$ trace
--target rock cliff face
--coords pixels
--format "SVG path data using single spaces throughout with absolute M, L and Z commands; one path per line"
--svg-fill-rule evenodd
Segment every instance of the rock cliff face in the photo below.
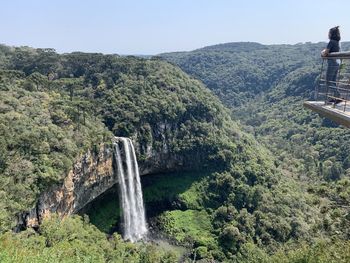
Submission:
M 171 141 L 175 139 L 177 130 L 176 123 L 170 123 L 166 122 L 160 122 L 151 126 L 147 124 L 146 129 L 142 130 L 143 134 L 139 133 L 135 135 L 136 146 L 136 150 L 141 158 L 139 160 L 140 173 L 141 175 L 158 173 L 177 170 L 185 168 L 184 156 L 179 155 L 172 152 L 169 145 L 171 145 Z M 144 140 L 145 136 L 149 140 L 146 141 Z M 149 132 L 148 136 L 144 134 Z
M 56 213 L 63 217 L 76 213 L 86 205 L 100 195 L 115 185 L 118 181 L 115 166 L 113 146 L 102 145 L 95 151 L 90 150 L 78 158 L 73 167 L 64 180 L 62 184 L 52 187 L 41 194 L 35 206 L 31 211 L 19 215 L 17 224 L 21 227 L 31 227 L 35 228 L 39 226 L 42 220 L 51 214 Z M 183 162 L 182 157 L 173 155 L 169 152 L 168 139 L 165 135 L 171 127 L 166 124 L 160 124 L 157 129 L 153 129 L 152 133 L 151 140 L 146 143 L 137 142 L 137 136 L 135 136 L 134 143 L 138 158 L 143 155 L 143 159 L 139 163 L 140 175 L 148 174 L 179 169 Z M 157 150 L 153 147 L 155 140 L 158 145 Z
M 19 215 L 18 220 L 19 228 L 24 227 L 38 227 L 43 219 L 50 216 L 51 213 L 56 213 L 63 217 L 76 213 L 95 198 L 115 185 L 118 181 L 118 177 L 116 173 L 114 157 L 114 152 L 112 146 L 101 145 L 95 152 L 90 150 L 78 158 L 73 167 L 69 172 L 61 185 L 54 186 L 41 194 L 35 206 L 31 211 Z M 146 158 L 139 166 L 141 175 L 174 169 L 177 165 L 181 165 L 181 158 L 171 157 L 165 140 L 163 140 L 161 149 L 156 152 L 152 146 L 152 142 L 146 145 L 136 144 L 136 149 L 140 156 L 140 151 L 144 151 Z
M 22 214 L 18 221 L 28 227 L 38 227 L 41 221 L 52 213 L 57 213 L 63 217 L 75 213 L 91 201 L 114 185 L 117 181 L 117 176 L 114 172 L 113 165 L 113 152 L 110 146 L 102 145 L 96 152 L 90 151 L 90 150 L 78 158 L 72 170 L 68 174 L 61 185 L 55 186 L 41 194 L 36 205 L 29 213 Z

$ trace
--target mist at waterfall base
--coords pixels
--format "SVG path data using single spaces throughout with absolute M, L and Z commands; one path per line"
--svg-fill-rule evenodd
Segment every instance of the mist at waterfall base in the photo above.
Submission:
M 120 200 L 122 211 L 122 230 L 123 238 L 132 242 L 135 242 L 145 238 L 147 234 L 147 227 L 141 185 L 137 160 L 133 144 L 129 138 L 117 137 L 116 136 L 114 144 L 115 150 L 115 155 L 117 170 L 120 194 Z

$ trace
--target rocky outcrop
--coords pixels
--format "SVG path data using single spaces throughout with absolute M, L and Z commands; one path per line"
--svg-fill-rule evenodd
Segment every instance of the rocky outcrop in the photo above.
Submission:
M 151 126 L 152 125 L 147 124 L 142 131 L 143 133 L 147 133 L 150 135 L 146 136 L 140 132 L 135 135 L 136 149 L 140 156 L 139 161 L 140 173 L 141 175 L 158 173 L 172 171 L 184 168 L 184 156 L 179 155 L 173 152 L 171 148 L 171 142 L 174 138 L 177 128 L 175 123 L 171 123 L 164 121 L 165 122 L 160 122 Z M 146 137 L 149 140 L 145 140 Z
M 19 219 L 27 227 L 38 227 L 41 221 L 52 213 L 57 213 L 62 217 L 75 213 L 78 211 L 91 201 L 117 183 L 117 176 L 114 172 L 113 165 L 113 152 L 110 146 L 103 145 L 95 152 L 89 150 L 77 159 L 72 169 L 68 174 L 61 185 L 55 186 L 41 194 L 35 207 L 28 213 L 21 215 Z
M 97 197 L 115 185 L 118 181 L 118 177 L 116 173 L 113 149 L 111 145 L 102 145 L 95 151 L 90 150 L 78 157 L 72 169 L 67 175 L 61 185 L 57 185 L 52 187 L 41 194 L 34 208 L 30 211 L 22 214 L 18 216 L 18 229 L 29 227 L 38 227 L 42 220 L 51 214 L 56 213 L 63 217 L 76 213 Z M 140 175 L 179 170 L 184 168 L 184 156 L 179 155 L 172 153 L 169 145 L 174 136 L 167 136 L 177 129 L 173 124 L 165 123 L 159 123 L 153 127 L 148 127 L 150 135 L 148 141 L 141 141 L 145 134 L 134 134 L 133 139 L 139 162 Z

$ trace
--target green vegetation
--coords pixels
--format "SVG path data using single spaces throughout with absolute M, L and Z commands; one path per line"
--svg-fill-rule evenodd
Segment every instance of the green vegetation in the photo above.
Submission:
M 247 188 L 242 182 L 233 182 L 230 191 L 231 195 L 240 197 L 227 199 L 233 206 L 224 206 L 215 212 L 214 226 L 228 216 L 232 218 L 228 227 L 221 228 L 221 245 L 232 260 L 243 251 L 246 245 L 252 243 L 269 253 L 279 250 L 281 245 L 293 247 L 293 243 L 303 241 L 313 243 L 324 239 L 326 244 L 331 239 L 345 248 L 349 245 L 343 241 L 348 239 L 349 212 L 348 185 L 349 168 L 348 164 L 349 140 L 349 131 L 304 109 L 302 105 L 303 100 L 311 98 L 316 84 L 321 62 L 319 53 L 325 44 L 321 43 L 316 44 L 278 45 L 265 46 L 253 43 L 230 43 L 201 49 L 190 52 L 162 54 L 163 58 L 178 65 L 185 71 L 201 80 L 227 105 L 231 108 L 233 118 L 239 121 L 242 128 L 251 134 L 270 151 L 270 155 L 275 156 L 275 163 L 283 176 L 276 185 L 270 188 L 252 187 Z M 238 262 L 307 262 L 346 261 L 348 256 L 341 257 L 331 250 L 340 251 L 333 247 L 329 249 L 324 245 L 314 247 L 305 244 L 291 252 L 282 253 L 272 258 L 258 258 Z M 258 202 L 252 202 L 253 188 L 258 188 Z M 349 43 L 342 43 L 343 50 L 349 50 Z M 240 194 L 240 188 L 251 189 L 244 194 Z M 248 206 L 243 207 L 240 203 L 249 200 Z M 270 211 L 274 211 L 278 216 L 274 216 Z M 226 180 L 232 180 L 228 175 Z
M 33 170 L 42 172 L 40 164 L 45 163 L 46 172 L 28 182 L 28 191 L 31 198 L 23 199 L 4 188 L 3 196 L 7 198 L 0 202 L 6 213 L 1 215 L 9 221 L 2 220 L 3 232 L 13 226 L 15 214 L 33 207 L 37 195 L 52 185 L 60 183 L 78 155 L 88 149 L 95 149 L 97 144 L 108 143 L 113 135 L 132 137 L 136 140 L 140 162 L 147 165 L 150 145 L 153 151 L 165 155 L 165 165 L 172 159 L 180 160 L 181 166 L 172 169 L 198 170 L 203 169 L 219 171 L 232 170 L 234 175 L 250 184 L 261 183 L 271 184 L 275 180 L 273 163 L 263 156 L 265 152 L 253 139 L 240 131 L 218 99 L 198 81 L 191 78 L 178 68 L 160 60 L 146 60 L 133 57 L 122 57 L 110 55 L 75 53 L 60 55 L 49 49 L 13 48 L 1 46 L 1 55 L 4 59 L 2 66 L 2 88 L 8 95 L 17 91 L 19 95 L 5 96 L 5 104 L 13 105 L 13 98 L 21 98 L 23 94 L 37 99 L 30 104 L 17 103 L 19 108 L 29 116 L 24 122 L 17 125 L 7 125 L 4 129 L 13 127 L 19 138 L 35 138 L 24 143 L 16 139 L 12 147 L 8 142 L 9 136 L 4 136 L 3 151 L 5 157 L 18 153 L 18 149 L 24 149 L 20 156 L 32 161 L 38 149 L 45 148 L 40 153 L 38 163 L 34 162 Z M 220 200 L 207 200 L 205 191 L 209 185 L 209 178 L 199 182 L 194 182 L 184 191 L 177 196 L 177 206 L 183 210 L 192 209 L 198 215 L 208 214 L 209 221 L 213 210 L 206 211 L 206 203 L 211 210 L 220 205 Z M 41 145 L 46 140 L 39 140 L 41 134 L 35 130 L 40 126 L 35 121 L 39 122 L 46 130 L 52 122 L 54 128 L 63 130 L 61 134 L 56 132 L 48 135 L 48 144 Z M 202 255 L 206 254 L 210 257 L 211 247 L 207 248 L 197 243 L 194 248 Z M 21 163 L 2 158 L 1 166 L 2 170 Z M 102 229 L 106 230 L 112 225 L 112 221 L 96 223 Z M 14 180 L 16 173 L 12 175 L 5 172 L 0 175 L 5 180 Z M 44 119 L 31 112 L 37 106 L 37 111 L 43 111 Z M 13 210 L 7 210 L 8 204 L 18 199 Z M 32 121 L 34 127 L 28 130 L 23 127 Z M 17 180 L 15 186 L 24 187 L 22 181 Z M 208 233 L 208 236 L 216 237 L 217 233 Z M 107 206 L 105 210 L 108 214 L 111 209 Z M 92 215 L 92 219 L 96 222 L 97 216 Z M 18 75 L 16 80 L 11 74 Z M 44 97 L 39 99 L 37 93 Z
M 185 211 L 176 210 L 172 211 L 169 211 L 160 216 L 160 223 L 166 234 L 170 237 L 174 238 L 178 244 L 188 245 L 188 244 L 192 245 L 195 241 L 196 246 L 216 247 L 215 242 L 214 235 L 211 234 L 212 228 L 209 215 L 205 211 L 187 210 Z
M 54 217 L 49 220 L 44 221 L 40 229 L 40 234 L 36 233 L 30 229 L 17 234 L 7 233 L 1 236 L 0 241 L 0 262 L 87 262 L 143 262 L 163 262 L 176 262 L 176 256 L 168 251 L 163 251 L 150 244 L 138 244 L 136 245 L 122 241 L 120 236 L 116 233 L 107 239 L 105 235 L 81 217 L 73 216 L 62 220 Z
M 227 148 L 228 132 L 225 126 L 229 119 L 227 112 L 217 99 L 201 84 L 166 62 L 111 55 L 76 53 L 60 55 L 49 49 L 13 48 L 1 45 L 0 53 L 3 58 L 0 70 L 1 83 L 0 106 L 1 114 L 0 131 L 2 135 L 0 141 L 0 194 L 3 198 L 0 204 L 4 211 L 1 215 L 0 232 L 14 227 L 16 214 L 32 208 L 40 192 L 55 184 L 59 184 L 70 169 L 77 156 L 88 149 L 96 149 L 98 144 L 110 142 L 113 135 L 133 137 L 139 144 L 138 150 L 140 162 L 147 162 L 146 157 L 150 146 L 154 152 L 164 153 L 168 158 L 183 158 L 183 166 L 193 169 L 200 166 L 213 166 L 224 167 L 226 164 L 220 152 Z M 190 163 L 185 156 L 192 156 Z
M 71 101 L 62 94 L 49 90 L 45 91 L 41 88 L 29 91 L 27 84 L 32 82 L 32 75 L 26 77 L 22 72 L 2 70 L 0 74 L 1 81 L 0 96 L 0 178 L 0 194 L 1 198 L 0 205 L 1 209 L 0 232 L 4 231 L 15 226 L 14 215 L 18 213 L 29 209 L 34 203 L 39 193 L 45 189 L 61 181 L 72 166 L 75 158 L 83 152 L 111 139 L 112 135 L 105 127 L 102 122 L 87 115 L 83 121 L 78 120 L 75 101 Z M 43 76 L 39 85 L 46 85 Z
M 113 190 L 115 191 L 110 191 L 106 193 L 102 194 L 104 196 L 99 197 L 90 203 L 86 209 L 84 208 L 83 213 L 78 214 L 86 214 L 89 218 L 89 222 L 95 226 L 101 231 L 105 233 L 110 234 L 115 231 L 120 221 L 121 210 L 120 206 L 117 191 Z
M 206 172 L 199 172 L 178 172 L 167 174 L 161 174 L 157 175 L 145 176 L 147 178 L 142 178 L 143 192 L 144 199 L 147 204 L 151 207 L 165 206 L 169 206 L 175 202 L 177 206 L 192 204 L 192 206 L 197 206 L 198 198 L 198 194 L 196 194 L 198 183 L 201 179 L 210 175 Z
M 256 43 L 230 43 L 206 47 L 190 52 L 167 53 L 159 55 L 163 58 L 179 66 L 187 73 L 194 76 L 204 82 L 221 100 L 226 105 L 231 108 L 244 104 L 249 100 L 266 91 L 270 90 L 282 77 L 306 64 L 317 65 L 321 50 L 324 45 L 323 43 L 298 45 L 263 45 Z
M 349 262 L 350 258 L 349 250 L 350 246 L 349 241 L 343 242 L 319 242 L 313 245 L 302 244 L 297 247 L 293 246 L 289 248 L 279 250 L 279 251 L 272 255 L 267 255 L 264 251 L 249 243 L 245 245 L 242 248 L 240 252 L 232 262 L 249 263 L 300 263 L 304 262 L 311 263 L 325 263 L 329 262 L 334 263 L 342 263 Z
M 152 226 L 168 239 L 189 249 L 188 261 L 199 259 L 234 262 L 349 262 L 349 204 L 350 198 L 349 131 L 330 123 L 303 109 L 300 102 L 310 97 L 318 75 L 318 55 L 324 44 L 273 45 L 267 46 L 254 43 L 233 43 L 204 48 L 191 52 L 165 54 L 161 56 L 178 65 L 186 72 L 204 82 L 219 98 L 215 97 L 201 82 L 188 76 L 178 67 L 156 58 L 150 60 L 112 55 L 76 53 L 59 55 L 50 49 L 13 48 L 0 46 L 0 180 L 0 233 L 0 259 L 4 261 L 67 262 L 175 262 L 176 256 L 151 245 L 133 245 L 123 241 L 116 233 L 108 238 L 85 218 L 73 217 L 62 220 L 54 218 L 43 223 L 38 233 L 28 230 L 16 234 L 8 232 L 15 224 L 15 215 L 32 207 L 39 193 L 61 181 L 79 154 L 102 143 L 109 143 L 112 135 L 132 137 L 136 142 L 140 164 L 146 166 L 155 162 L 166 171 L 166 164 L 177 161 L 172 169 L 181 171 L 168 175 L 158 175 L 145 180 L 144 189 L 147 213 L 152 219 Z M 117 204 L 112 202 L 98 204 L 99 209 L 89 214 L 91 222 L 107 233 L 115 225 L 118 217 Z M 234 121 L 219 99 L 231 108 Z
M 202 209 L 202 204 L 201 203 L 203 194 L 202 189 L 205 184 L 203 180 L 207 180 L 210 175 L 209 173 L 193 172 L 174 172 L 172 173 L 143 176 L 142 178 L 143 197 L 145 204 L 147 216 L 150 218 L 156 217 L 165 211 L 180 209 Z M 110 233 L 117 228 L 120 221 L 120 210 L 117 190 L 113 189 L 99 197 L 89 204 L 87 208 L 80 214 L 84 213 L 88 215 L 91 223 L 104 233 Z

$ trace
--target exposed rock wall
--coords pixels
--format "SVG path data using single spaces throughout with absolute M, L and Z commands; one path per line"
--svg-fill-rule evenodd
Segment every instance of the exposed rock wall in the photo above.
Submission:
M 21 215 L 20 221 L 28 227 L 37 227 L 44 218 L 49 216 L 52 213 L 57 213 L 63 217 L 77 212 L 95 198 L 110 188 L 117 183 L 117 176 L 114 172 L 113 165 L 113 151 L 109 146 L 101 145 L 97 152 L 88 151 L 79 158 L 75 163 L 72 170 L 68 174 L 61 185 L 55 186 L 41 194 L 35 207 L 28 213 Z
M 139 132 L 135 136 L 136 146 L 136 150 L 141 158 L 139 159 L 140 175 L 172 171 L 182 169 L 184 168 L 184 156 L 182 156 L 173 152 L 170 145 L 171 145 L 172 140 L 175 140 L 177 130 L 176 123 L 171 123 L 164 121 L 165 122 L 160 122 L 151 126 L 149 124 L 145 127 L 147 131 L 143 130 L 143 134 Z M 145 135 L 145 133 L 149 133 L 149 136 Z M 147 141 L 143 140 L 148 137 Z
M 115 185 L 118 181 L 115 166 L 113 147 L 106 145 L 101 145 L 96 152 L 90 150 L 78 158 L 73 167 L 64 180 L 62 184 L 51 187 L 41 194 L 34 208 L 30 211 L 22 214 L 18 216 L 18 222 L 19 228 L 24 227 L 38 227 L 41 221 L 46 217 L 53 213 L 57 213 L 62 217 L 76 213 L 86 205 L 100 195 Z M 149 136 L 147 141 L 141 141 L 145 136 L 139 133 L 134 135 L 133 139 L 139 162 L 140 175 L 172 171 L 178 170 L 186 168 L 186 157 L 172 153 L 169 145 L 174 138 L 174 133 L 177 125 L 164 122 L 156 124 L 154 127 L 149 126 Z M 191 159 L 192 168 L 194 165 L 194 155 Z

